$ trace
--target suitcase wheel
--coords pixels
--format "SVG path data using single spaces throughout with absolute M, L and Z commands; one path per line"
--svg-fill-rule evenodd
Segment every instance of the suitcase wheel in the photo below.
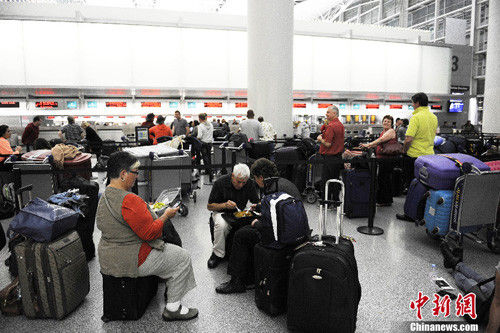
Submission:
M 438 205 L 440 205 L 444 203 L 444 198 L 440 197 L 437 202 Z
M 441 236 L 438 235 L 434 233 L 434 230 L 436 230 L 435 228 L 432 232 L 428 232 L 430 231 L 426 229 L 426 233 L 429 237 L 430 238 L 434 240 L 441 240 Z
M 189 211 L 187 206 L 183 204 L 180 204 L 179 209 L 179 214 L 183 217 L 187 216 Z
M 191 196 L 191 200 L 192 199 L 195 204 L 197 200 L 197 192 L 195 191 L 193 191 Z
M 316 193 L 313 189 L 309 189 L 307 190 L 306 191 L 306 195 L 305 193 L 306 198 L 306 202 L 310 204 L 314 204 L 317 200 L 318 199 L 318 195 Z
M 500 254 L 500 236 L 496 230 L 496 232 L 491 230 L 492 229 L 488 229 L 487 234 L 487 243 L 488 247 L 492 252 L 496 254 Z
M 106 323 L 111 321 L 110 318 L 109 318 L 104 315 L 101 317 L 101 320 Z

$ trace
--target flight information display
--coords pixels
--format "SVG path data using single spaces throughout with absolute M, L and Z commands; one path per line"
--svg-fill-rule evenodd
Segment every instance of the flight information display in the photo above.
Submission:
M 0 108 L 19 108 L 19 102 L 11 101 L 0 101 Z
M 127 106 L 127 102 L 106 102 L 106 107 L 125 107 Z
M 196 102 L 188 102 L 188 108 L 196 108 Z
M 222 108 L 222 102 L 205 102 L 204 105 L 205 108 Z
M 366 109 L 379 109 L 379 104 L 366 104 Z
M 44 108 L 49 109 L 58 108 L 58 102 L 56 101 L 39 101 L 35 103 L 35 106 L 38 108 Z
M 97 101 L 87 101 L 87 107 L 90 108 L 97 108 Z
M 177 102 L 169 102 L 169 107 L 172 108 L 178 108 L 179 103 Z
M 70 109 L 76 109 L 77 107 L 77 101 L 67 101 L 67 108 Z
M 464 104 L 462 100 L 450 100 L 449 103 L 449 107 L 448 112 L 457 113 L 463 112 Z
M 141 102 L 141 107 L 161 107 L 161 102 L 147 101 L 149 102 Z
M 435 105 L 431 105 L 431 109 L 434 110 L 442 110 L 442 105 L 437 105 L 437 104 Z
M 402 109 L 403 106 L 398 104 L 392 104 L 391 106 L 390 104 L 390 109 Z
M 293 106 L 295 108 L 306 108 L 306 103 L 294 103 Z
M 238 102 L 236 103 L 235 104 L 235 108 L 246 108 L 248 105 L 248 103 L 244 102 Z
M 319 103 L 318 106 L 318 108 L 327 108 L 333 105 L 334 104 L 328 103 Z

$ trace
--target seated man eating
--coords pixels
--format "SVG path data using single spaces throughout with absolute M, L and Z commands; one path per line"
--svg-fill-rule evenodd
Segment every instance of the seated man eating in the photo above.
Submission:
M 246 288 L 245 283 L 249 280 L 253 280 L 254 274 L 253 260 L 254 256 L 253 248 L 261 240 L 263 231 L 258 220 L 254 220 L 251 225 L 245 226 L 237 230 L 234 236 L 228 268 L 228 273 L 231 277 L 230 281 L 223 283 L 215 289 L 217 293 L 225 294 L 245 292 Z M 251 168 L 251 173 L 260 190 L 261 194 L 265 195 L 277 192 L 284 192 L 295 198 L 300 199 L 301 195 L 295 184 L 284 178 L 279 177 L 278 169 L 274 163 L 265 158 L 260 158 L 254 162 Z
M 212 212 L 212 216 L 214 223 L 214 231 L 213 252 L 207 264 L 209 268 L 216 268 L 223 259 L 225 255 L 226 238 L 232 228 L 221 215 L 225 212 L 234 212 L 238 210 L 244 210 L 248 202 L 257 203 L 259 199 L 256 188 L 252 181 L 249 181 L 250 171 L 247 165 L 243 164 L 236 164 L 231 175 L 225 175 L 219 178 L 214 184 L 208 200 L 207 209 Z

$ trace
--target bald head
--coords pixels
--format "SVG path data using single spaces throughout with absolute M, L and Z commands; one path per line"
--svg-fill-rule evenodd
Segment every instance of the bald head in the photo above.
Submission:
M 331 121 L 338 117 L 339 116 L 339 112 L 338 108 L 334 105 L 330 106 L 329 106 L 326 113 L 326 116 L 329 121 Z

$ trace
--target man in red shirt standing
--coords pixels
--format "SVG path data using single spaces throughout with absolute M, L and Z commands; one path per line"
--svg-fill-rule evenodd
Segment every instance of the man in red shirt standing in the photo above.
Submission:
M 344 136 L 345 132 L 343 124 L 338 120 L 339 112 L 337 106 L 331 106 L 327 109 L 326 116 L 328 124 L 322 128 L 321 135 L 318 136 L 317 140 L 320 144 L 319 152 L 323 159 L 322 185 L 321 190 L 322 196 L 324 199 L 324 193 L 326 181 L 333 178 L 338 179 L 343 166 L 342 161 L 342 154 L 344 150 Z M 337 201 L 339 189 L 336 185 L 331 193 L 333 193 L 332 198 Z
M 27 146 L 27 151 L 30 151 L 33 147 L 34 142 L 38 138 L 39 134 L 39 126 L 40 126 L 42 122 L 42 118 L 40 116 L 36 116 L 33 118 L 33 122 L 29 123 L 26 127 L 23 133 L 22 138 L 22 143 Z

